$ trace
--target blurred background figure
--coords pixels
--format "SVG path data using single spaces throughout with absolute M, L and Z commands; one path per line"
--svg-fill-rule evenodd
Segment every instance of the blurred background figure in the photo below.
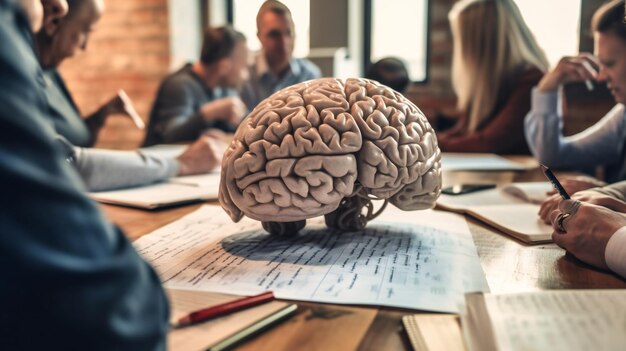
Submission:
M 194 63 L 189 63 L 163 80 L 159 89 L 151 112 L 148 130 L 144 145 L 190 141 L 195 140 L 208 129 L 217 129 L 227 132 L 233 132 L 245 115 L 246 109 L 244 104 L 237 95 L 236 89 L 240 87 L 247 77 L 247 65 L 248 51 L 244 35 L 228 26 L 209 28 L 205 31 L 199 60 Z
M 388 57 L 381 59 L 369 67 L 364 78 L 375 80 L 401 93 L 405 92 L 410 82 L 409 74 L 406 65 L 401 59 L 393 57 Z
M 565 168 L 593 172 L 597 166 L 605 166 L 605 177 L 608 183 L 626 179 L 626 116 L 624 106 L 626 99 L 626 28 L 624 24 L 624 0 L 614 0 L 602 6 L 593 16 L 591 28 L 594 35 L 596 57 L 587 53 L 572 57 L 564 57 L 551 72 L 547 73 L 533 92 L 532 109 L 526 118 L 525 125 L 525 133 L 533 155 L 542 163 L 552 168 Z M 567 83 L 586 80 L 606 82 L 617 104 L 595 124 L 582 132 L 567 137 L 563 136 L 562 86 Z M 571 193 L 599 185 L 599 181 L 592 179 L 580 180 L 562 179 L 567 191 Z
M 320 69 L 307 59 L 292 58 L 295 38 L 294 24 L 290 10 L 281 2 L 273 0 L 267 0 L 261 7 L 257 15 L 257 35 L 263 48 L 256 56 L 253 63 L 249 68 L 250 76 L 241 92 L 241 96 L 248 109 L 252 110 L 257 104 L 277 91 L 297 83 L 321 77 Z
M 55 68 L 51 68 L 43 74 L 46 79 L 45 89 L 51 120 L 62 144 L 67 152 L 67 159 L 71 161 L 81 177 L 88 191 L 99 191 L 143 185 L 164 180 L 175 176 L 205 173 L 219 167 L 226 144 L 219 135 L 203 136 L 177 157 L 167 157 L 148 155 L 140 151 L 119 151 L 80 147 L 79 145 L 90 144 L 95 140 L 95 136 L 82 120 L 75 105 L 60 76 Z M 39 44 L 40 62 L 43 67 L 55 67 L 75 53 L 79 48 L 85 49 L 89 33 L 96 22 L 102 15 L 104 9 L 102 0 L 69 0 L 66 17 L 47 20 L 36 35 Z M 86 121 L 103 120 L 110 113 L 128 109 L 127 101 L 119 95 Z M 46 7 L 45 12 L 46 19 L 53 15 L 54 9 Z
M 455 126 L 438 134 L 439 146 L 443 152 L 489 152 L 503 154 L 524 154 L 528 152 L 523 130 L 523 120 L 530 108 L 530 97 L 532 87 L 537 84 L 549 66 L 544 54 L 537 44 L 513 0 L 486 1 L 482 0 L 464 0 L 456 3 L 449 13 L 449 18 L 453 36 L 452 81 L 457 98 L 457 106 L 462 115 Z
M 44 70 L 44 76 L 46 80 L 46 87 L 45 91 L 51 108 L 51 114 L 56 130 L 75 146 L 93 146 L 97 138 L 98 133 L 109 116 L 117 114 L 124 114 L 130 117 L 134 110 L 130 101 L 124 93 L 118 93 L 93 113 L 83 118 L 80 112 L 57 69 L 64 60 L 73 56 L 80 50 L 86 50 L 90 34 L 100 19 L 104 8 L 104 2 L 100 0 L 67 0 L 68 5 L 71 9 L 65 18 L 44 23 L 43 27 L 37 32 L 35 37 L 39 53 L 40 62 Z

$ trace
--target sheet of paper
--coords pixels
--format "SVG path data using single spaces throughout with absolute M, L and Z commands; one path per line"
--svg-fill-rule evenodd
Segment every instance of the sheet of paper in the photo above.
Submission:
M 498 155 L 485 153 L 486 154 L 466 153 L 442 153 L 442 169 L 446 171 L 495 171 L 510 170 L 519 171 L 527 169 L 527 167 L 523 165 L 506 159 Z
M 203 350 L 230 335 L 286 307 L 288 303 L 276 301 L 267 303 L 185 328 L 170 330 L 168 334 L 168 350 Z M 171 320 L 176 321 L 181 317 L 194 311 L 241 298 L 237 296 L 206 292 L 171 289 L 167 290 L 171 306 Z
M 255 220 L 244 219 L 235 225 L 218 206 L 203 206 L 199 210 L 136 241 L 135 246 L 142 255 L 155 266 L 166 287 L 238 294 L 253 294 L 271 290 L 279 298 L 320 302 L 390 306 L 445 312 L 457 312 L 464 301 L 464 293 L 489 290 L 469 229 L 463 218 L 453 214 L 432 211 L 406 212 L 390 208 L 380 220 L 371 223 L 361 232 L 334 232 L 321 225 L 321 220 L 310 221 L 300 235 L 289 238 L 268 235 Z
M 486 306 L 491 319 L 496 340 L 500 350 L 546 350 L 561 351 L 584 350 L 618 350 L 626 347 L 626 292 L 622 290 L 580 290 L 576 291 L 547 291 L 523 294 L 485 295 Z
M 204 174 L 178 177 L 171 178 L 168 182 L 172 183 L 190 185 L 200 187 L 208 188 L 219 189 L 220 175 L 220 171 Z
M 218 188 L 205 188 L 187 185 L 168 183 L 160 183 L 134 188 L 88 193 L 92 198 L 99 202 L 145 208 L 149 209 L 201 200 L 217 199 L 218 195 Z

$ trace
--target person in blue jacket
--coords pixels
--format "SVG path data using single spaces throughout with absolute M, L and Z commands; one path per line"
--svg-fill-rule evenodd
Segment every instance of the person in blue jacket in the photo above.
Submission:
M 32 31 L 41 27 L 43 7 L 48 15 L 46 20 L 54 20 L 68 11 L 64 0 L 0 0 L 0 134 L 0 265 L 1 269 L 0 296 L 3 306 L 0 316 L 0 333 L 3 349 L 120 350 L 165 350 L 168 315 L 168 302 L 156 273 L 137 253 L 121 231 L 106 221 L 96 204 L 87 198 L 75 171 L 66 160 L 66 152 L 55 139 L 56 133 L 47 115 L 48 107 L 43 89 L 44 79 L 32 42 Z

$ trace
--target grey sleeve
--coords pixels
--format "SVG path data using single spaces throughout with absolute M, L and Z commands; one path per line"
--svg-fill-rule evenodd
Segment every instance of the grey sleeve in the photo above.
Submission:
M 170 143 L 184 141 L 190 141 L 196 139 L 202 130 L 211 126 L 204 121 L 200 111 L 196 111 L 194 102 L 197 98 L 197 94 L 183 79 L 174 79 L 164 82 L 154 104 L 155 108 L 152 115 L 155 121 L 151 128 L 154 128 L 154 133 L 160 136 L 161 140 L 166 143 Z
M 622 181 L 620 182 L 614 183 L 607 186 L 592 189 L 593 191 L 601 193 L 615 198 L 626 202 L 626 181 Z
M 147 155 L 139 151 L 124 151 L 83 148 L 74 148 L 74 164 L 89 191 L 101 191 L 143 185 L 168 179 L 178 174 L 178 162 L 173 158 L 162 157 Z
M 624 106 L 620 104 L 616 106 L 594 125 L 580 133 L 567 137 L 563 135 L 563 121 L 562 112 L 559 106 L 561 101 L 558 92 L 541 93 L 535 87 L 532 92 L 532 107 L 525 119 L 525 135 L 530 149 L 539 162 L 550 167 L 561 168 L 575 168 L 579 169 L 602 165 L 613 164 L 620 156 L 624 141 Z

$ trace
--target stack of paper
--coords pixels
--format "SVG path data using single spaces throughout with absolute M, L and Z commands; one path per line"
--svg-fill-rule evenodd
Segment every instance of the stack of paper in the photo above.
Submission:
M 462 315 L 463 333 L 469 350 L 561 350 L 565 351 L 586 350 L 623 350 L 626 344 L 626 290 L 562 290 L 498 295 L 471 294 L 467 295 L 467 313 Z

